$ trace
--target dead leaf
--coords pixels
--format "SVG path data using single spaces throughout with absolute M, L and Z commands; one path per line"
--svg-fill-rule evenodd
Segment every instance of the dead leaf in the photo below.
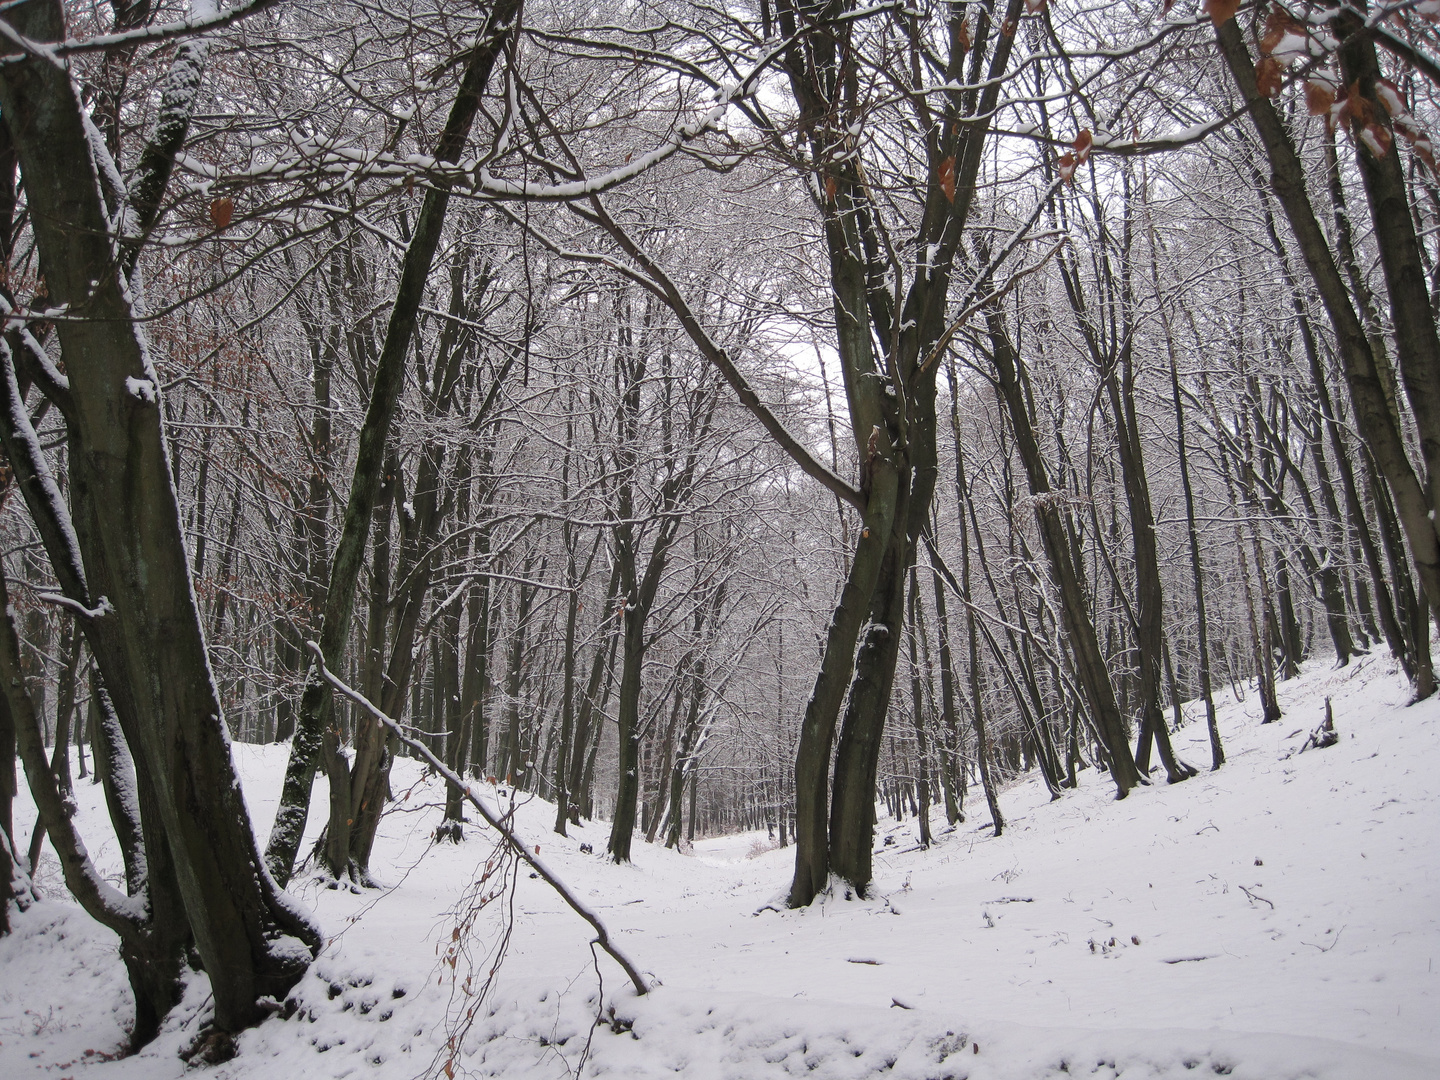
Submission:
M 1262 55 L 1269 57 L 1294 25 L 1294 21 L 1287 11 L 1277 7 L 1272 9 L 1266 19 L 1262 36 L 1259 43 L 1259 48 Z
M 1305 84 L 1305 96 L 1308 114 L 1314 116 L 1322 116 L 1328 114 L 1335 101 L 1335 95 L 1334 88 L 1325 83 L 1314 80 L 1307 80 Z
M 1388 153 L 1393 140 L 1388 130 L 1381 123 L 1373 122 L 1364 127 L 1359 136 L 1362 141 L 1376 158 L 1384 158 Z
M 1256 88 L 1264 96 L 1273 98 L 1279 95 L 1283 86 L 1284 78 L 1283 70 L 1279 62 L 1271 56 L 1264 56 L 1255 67 Z
M 943 191 L 949 202 L 954 203 L 956 194 L 955 179 L 955 158 L 951 156 L 944 159 L 940 164 L 937 171 L 937 179 Z
M 1426 135 L 1414 139 L 1413 149 L 1430 170 L 1432 174 L 1437 174 L 1437 163 L 1432 142 Z
M 1089 129 L 1083 129 L 1072 144 L 1075 152 L 1075 158 L 1077 165 L 1084 164 L 1088 159 L 1093 143 L 1093 135 Z
M 227 229 L 232 220 L 234 206 L 232 198 L 227 197 L 220 197 L 213 200 L 209 206 L 209 215 L 213 225 L 218 232 Z
M 1211 17 L 1213 25 L 1218 28 L 1235 16 L 1240 6 L 1240 0 L 1205 0 L 1203 10 Z

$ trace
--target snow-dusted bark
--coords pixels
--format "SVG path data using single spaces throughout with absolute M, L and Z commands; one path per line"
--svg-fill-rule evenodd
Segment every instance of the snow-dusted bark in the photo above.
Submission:
M 64 801 L 47 760 L 40 723 L 21 668 L 20 645 L 6 584 L 0 575 L 0 673 L 6 705 L 14 723 L 18 750 L 35 803 L 60 860 L 66 883 L 88 914 L 123 937 L 143 935 L 147 921 L 148 901 L 144 892 L 129 897 L 108 884 L 96 869 L 65 808 Z
M 16 793 L 15 761 L 16 747 L 14 724 L 8 709 L 0 706 L 0 937 L 10 932 L 11 909 L 24 910 L 33 900 L 27 865 L 13 842 L 13 804 Z
M 84 566 L 56 565 L 64 589 L 87 598 L 78 605 L 96 661 L 136 761 L 147 842 L 154 838 L 173 867 L 183 911 L 214 989 L 217 1027 L 234 1031 L 264 1016 L 261 998 L 283 995 L 306 968 L 295 938 L 318 949 L 319 932 L 288 903 L 263 869 L 229 755 L 229 746 L 191 582 L 159 403 L 159 383 L 137 315 L 79 91 L 47 46 L 39 46 L 0 72 L 0 103 L 16 145 L 35 234 L 52 302 L 68 314 L 56 327 L 70 387 L 61 406 L 68 432 L 73 537 Z M 7 13 L 10 35 L 31 42 L 57 41 L 65 30 L 62 6 L 44 1 Z M 41 513 L 37 525 L 54 528 L 58 514 Z M 150 845 L 151 876 L 160 852 Z
M 189 936 L 184 917 L 176 918 L 166 909 L 157 919 L 149 890 L 142 885 L 127 896 L 110 885 L 95 867 L 69 813 L 46 756 L 41 726 L 21 668 L 20 644 L 4 579 L 0 576 L 0 704 L 14 723 L 17 747 L 37 810 L 60 862 L 66 886 L 89 915 L 117 934 L 134 995 L 136 1012 L 131 1031 L 132 1045 L 141 1045 L 154 1035 L 161 1019 L 179 999 L 181 974 Z M 132 779 L 128 785 L 132 806 L 135 799 Z M 6 857 L 16 862 L 7 839 Z M 23 900 L 12 885 L 12 894 Z
M 160 85 L 161 103 L 154 130 L 140 160 L 135 177 L 129 186 L 128 201 L 120 231 L 125 238 L 124 250 L 127 270 L 133 274 L 143 240 L 159 219 L 162 199 L 170 180 L 177 156 L 186 139 L 205 67 L 206 47 L 204 41 L 186 40 L 179 45 L 176 56 Z
M 25 911 L 34 901 L 34 896 L 22 857 L 17 855 L 8 832 L 0 828 L 0 879 L 7 883 L 4 892 L 0 892 L 0 937 L 10 932 L 11 910 Z

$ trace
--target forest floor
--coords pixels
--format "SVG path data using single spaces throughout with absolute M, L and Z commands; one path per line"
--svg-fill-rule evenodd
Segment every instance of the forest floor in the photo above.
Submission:
M 799 912 L 776 910 L 790 877 L 792 851 L 771 849 L 765 833 L 707 839 L 686 856 L 636 840 L 633 866 L 605 862 L 606 824 L 592 823 L 563 839 L 552 834 L 553 807 L 535 800 L 516 808 L 521 830 L 609 924 L 618 942 L 660 986 L 639 999 L 610 960 L 593 961 L 584 924 L 529 872 L 471 920 L 465 892 L 493 853 L 489 836 L 475 825 L 462 845 L 431 845 L 443 790 L 412 761 L 396 762 L 394 785 L 401 798 L 385 817 L 374 863 L 381 889 L 353 893 L 301 875 L 293 889 L 320 919 L 329 943 L 294 995 L 295 1010 L 242 1035 L 235 1059 L 206 1070 L 219 1080 L 503 1076 L 513 1080 L 577 1076 L 735 1078 L 1038 1080 L 1043 1077 L 1430 1080 L 1440 1075 L 1440 700 L 1406 707 L 1407 687 L 1386 660 L 1370 657 L 1337 672 L 1317 663 L 1281 688 L 1282 723 L 1261 727 L 1255 695 L 1220 707 L 1228 765 L 1171 788 L 1161 782 L 1117 803 L 1104 775 L 1083 771 L 1080 788 L 1051 803 L 1037 777 L 1019 779 L 1001 796 L 1008 827 L 995 839 L 981 793 L 972 789 L 966 822 L 949 831 L 937 811 L 935 846 L 919 851 L 914 820 L 879 822 L 871 899 L 832 898 Z M 113 939 L 69 903 L 50 857 L 38 877 L 45 896 L 0 944 L 0 1076 L 149 1080 L 185 1074 L 179 1055 L 208 1012 L 206 979 L 198 975 L 160 1037 L 139 1055 L 114 1061 L 131 1007 Z M 236 746 L 235 755 L 256 822 L 270 821 L 284 763 L 284 747 Z M 81 826 L 102 867 L 119 870 L 97 787 L 78 785 Z M 1199 767 L 1210 761 L 1202 713 L 1175 736 L 1180 755 Z M 1341 741 L 1299 754 L 1329 695 Z M 482 1005 L 478 994 L 507 925 L 509 950 Z M 23 795 L 16 822 L 25 837 L 34 814 Z

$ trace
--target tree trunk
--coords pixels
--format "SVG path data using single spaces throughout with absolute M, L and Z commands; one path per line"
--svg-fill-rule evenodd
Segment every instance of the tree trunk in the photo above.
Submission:
M 1063 522 L 1061 504 L 1053 493 L 1020 383 L 1023 368 L 998 312 L 992 310 L 986 313 L 999 392 L 1011 420 L 1011 429 L 1027 475 L 1044 546 L 1060 599 L 1065 634 L 1074 658 L 1076 673 L 1096 730 L 1102 742 L 1112 779 L 1120 799 L 1142 780 L 1131 753 L 1123 721 L 1081 581 L 1071 538 Z
M 1431 614 L 1440 613 L 1440 543 L 1432 515 L 1435 505 L 1428 492 L 1429 481 L 1423 484 L 1408 460 L 1400 427 L 1387 401 L 1380 371 L 1365 330 L 1356 313 L 1307 193 L 1303 168 L 1278 112 L 1256 87 L 1254 66 L 1238 24 L 1232 18 L 1216 28 L 1217 41 L 1233 79 L 1249 109 L 1272 170 L 1271 185 L 1296 238 L 1300 252 L 1330 318 L 1349 387 L 1358 426 L 1394 496 L 1397 511 Z M 1395 272 L 1397 288 L 1404 284 L 1406 258 L 1403 251 L 1384 251 L 1387 279 Z M 1390 230 L 1409 229 L 1408 207 L 1378 217 L 1377 221 L 1402 216 L 1404 223 L 1383 223 L 1382 251 L 1389 246 Z M 1426 334 L 1422 327 L 1404 336 L 1418 347 Z M 1428 302 L 1405 316 L 1406 324 L 1428 311 Z M 1384 207 L 1383 177 L 1376 191 L 1380 209 Z M 1372 169 L 1374 164 L 1362 155 L 1362 169 Z M 1422 378 L 1433 378 L 1433 373 L 1416 373 Z M 1427 333 L 1434 340 L 1433 321 Z M 1440 442 L 1430 448 L 1440 453 Z M 1403 237 L 1394 240 L 1403 247 Z
M 788 901 L 790 907 L 806 906 L 827 886 L 830 869 L 828 774 L 836 723 L 844 697 L 868 600 L 875 590 L 887 544 L 896 517 L 898 477 L 887 456 L 874 452 L 869 459 L 870 487 L 865 513 L 848 575 L 830 621 L 820 668 L 802 719 L 795 761 L 795 868 Z
M 404 384 L 404 369 L 448 207 L 451 186 L 438 179 L 428 186 L 402 266 L 401 275 L 358 441 L 357 459 L 339 541 L 332 559 L 319 642 L 326 667 L 340 670 L 373 507 L 379 491 L 392 415 Z M 311 668 L 301 700 L 298 723 L 266 857 L 267 866 L 279 882 L 288 881 L 307 818 L 314 773 L 327 718 L 330 688 Z M 522 0 L 497 0 L 467 57 L 457 95 L 433 154 L 441 162 L 459 161 L 493 68 L 518 31 Z
M 1208 639 L 1209 629 L 1206 606 L 1203 570 L 1185 430 L 1184 410 L 1181 403 L 1178 368 L 1168 316 L 1161 312 L 1165 330 L 1174 410 L 1176 418 L 1176 444 L 1186 511 L 1187 535 L 1196 607 L 1198 666 L 1201 694 L 1206 710 L 1207 729 L 1212 756 L 1212 772 L 1222 766 L 1225 760 L 1213 697 Z
M 912 721 L 915 729 L 917 749 L 917 769 L 916 780 L 918 793 L 919 843 L 924 848 L 929 848 L 932 841 L 929 819 L 930 799 L 930 782 L 928 758 L 928 748 L 917 638 L 920 632 L 917 591 L 919 586 L 912 566 L 909 596 L 910 613 L 909 642 L 909 657 L 911 672 Z
M 283 898 L 260 861 L 236 778 L 193 593 L 163 426 L 159 386 L 122 262 L 118 262 L 84 117 L 70 74 L 47 59 L 28 57 L 0 70 L 0 106 L 21 159 L 29 207 L 51 300 L 86 315 L 57 327 L 70 388 L 57 394 L 65 401 L 74 532 L 83 566 L 83 587 L 75 580 L 73 563 L 57 570 L 89 612 L 104 598 L 104 617 L 83 616 L 91 647 L 130 743 L 143 763 L 174 864 L 184 911 L 213 988 L 216 1027 L 236 1031 L 263 1018 L 262 997 L 285 997 L 321 943 L 318 930 Z M 6 14 L 15 29 L 32 40 L 55 41 L 65 34 L 61 5 L 43 0 Z

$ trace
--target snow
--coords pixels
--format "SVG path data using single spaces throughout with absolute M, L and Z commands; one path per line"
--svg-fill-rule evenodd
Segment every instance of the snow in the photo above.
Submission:
M 128 376 L 125 381 L 127 392 L 133 397 L 140 401 L 153 404 L 158 400 L 156 384 L 153 380 L 147 377 L 142 379 Z
M 613 962 L 591 956 L 588 927 L 526 869 L 500 858 L 490 836 L 470 825 L 464 845 L 430 844 L 444 790 L 409 759 L 394 763 L 395 808 L 383 819 L 372 870 L 385 889 L 350 891 L 299 873 L 291 890 L 324 927 L 326 948 L 276 1017 L 239 1037 L 239 1056 L 210 1070 L 216 1078 L 396 1078 L 444 1074 L 538 1078 L 577 1076 L 735 1078 L 785 1077 L 1022 1080 L 1065 1077 L 1435 1080 L 1440 1065 L 1440 704 L 1406 705 L 1408 690 L 1387 660 L 1369 656 L 1337 672 L 1318 662 L 1279 689 L 1285 719 L 1261 727 L 1256 697 L 1218 703 L 1229 763 L 1180 785 L 1144 787 L 1118 803 L 1103 775 L 1083 771 L 1081 788 L 1051 803 L 1037 778 L 1021 778 L 1001 794 L 1007 832 L 994 839 L 977 785 L 966 802 L 972 816 L 951 832 L 937 814 L 935 847 L 919 851 L 914 820 L 879 819 L 872 898 L 828 897 L 802 912 L 782 910 L 793 855 L 761 833 L 703 839 L 686 855 L 635 841 L 635 864 L 616 867 L 603 858 L 608 822 L 588 823 L 563 839 L 550 832 L 554 807 L 534 799 L 513 806 L 517 827 L 607 926 L 657 988 L 638 998 Z M 66 901 L 49 854 L 37 879 L 44 900 L 16 917 L 17 932 L 0 944 L 0 1075 L 156 1080 L 185 1073 L 178 1056 L 207 1017 L 206 979 L 196 975 L 161 1036 L 138 1056 L 112 1062 L 130 1006 L 112 938 Z M 283 778 L 285 747 L 235 745 L 234 757 L 255 822 L 270 822 Z M 79 820 L 104 874 L 120 870 L 97 787 L 78 784 Z M 1175 737 L 1177 752 L 1198 766 L 1210 759 L 1201 711 Z M 1340 744 L 1298 752 L 1323 715 L 1331 696 Z M 28 837 L 33 813 L 24 792 L 15 810 L 19 835 Z M 485 799 L 511 810 L 509 795 L 484 785 Z M 309 851 L 322 823 L 314 814 L 301 852 Z M 503 952 L 488 997 L 479 992 Z M 321 776 L 315 805 L 327 805 Z

